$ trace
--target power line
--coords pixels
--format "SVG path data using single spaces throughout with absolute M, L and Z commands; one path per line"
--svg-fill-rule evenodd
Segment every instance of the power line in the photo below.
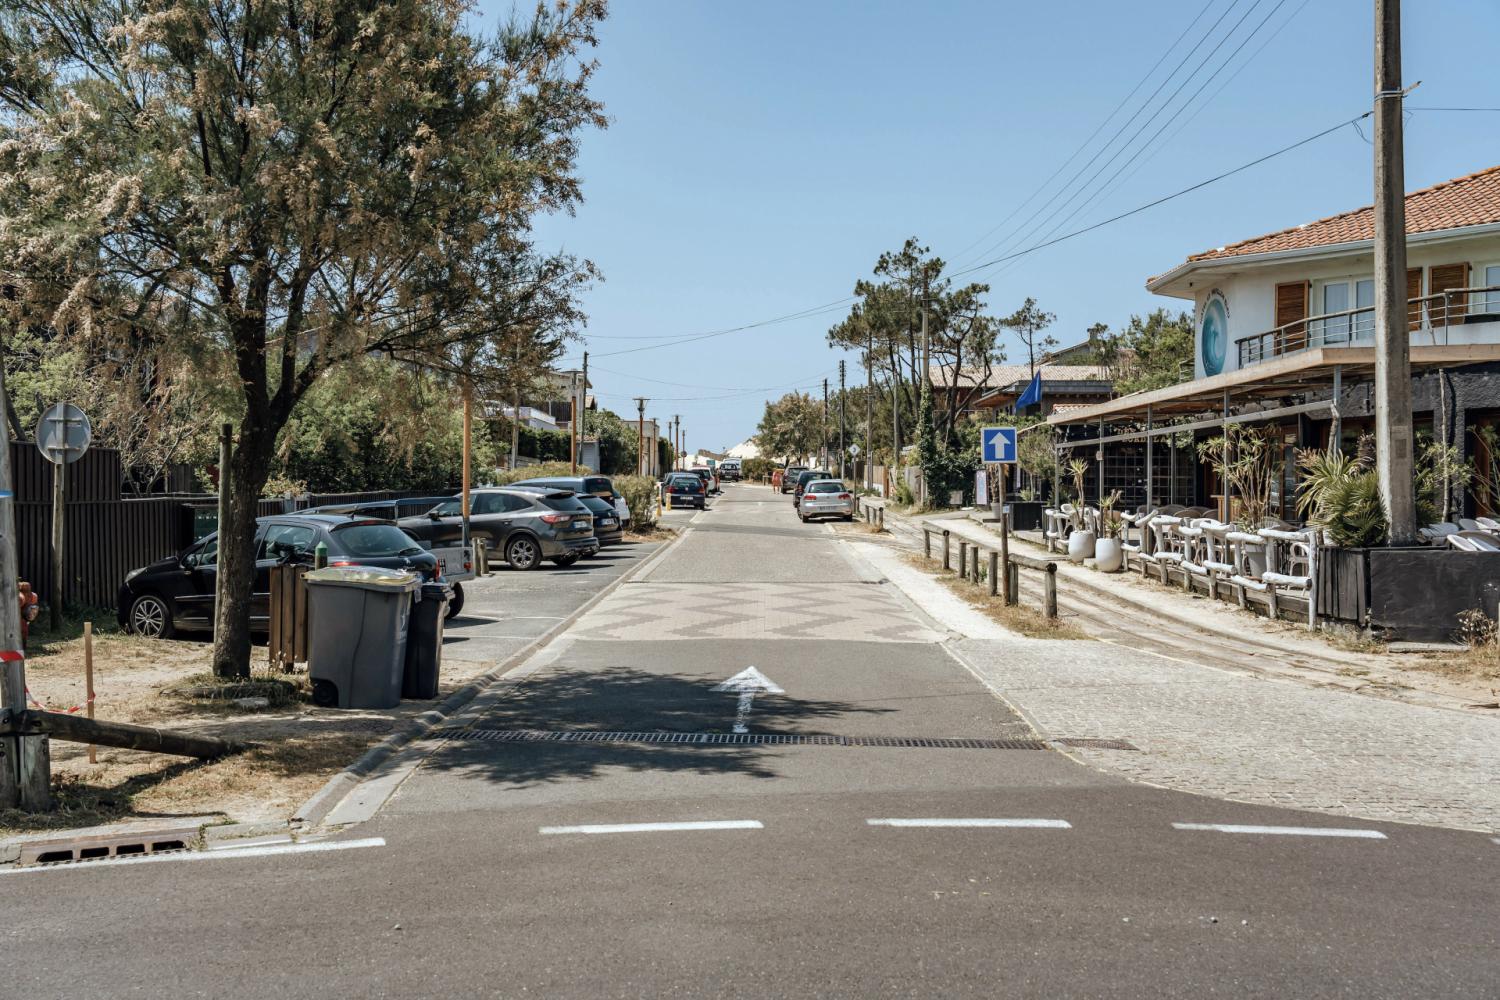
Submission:
M 1049 229 L 1041 239 L 1046 240 L 1070 223 L 1102 198 L 1113 183 L 1154 144 L 1164 131 L 1186 111 L 1203 91 L 1229 66 L 1288 0 L 1279 0 L 1276 4 L 1248 35 L 1244 37 L 1225 62 L 1208 76 L 1179 108 L 1162 123 L 1161 127 L 1106 179 L 1104 183 L 1075 208 Z M 1234 34 L 1254 10 L 1258 7 L 1261 0 L 1257 0 L 1240 19 L 1183 82 L 1158 112 L 1165 110 L 1182 90 L 1214 55 Z M 1149 119 L 1142 127 L 1141 132 L 1150 125 Z M 1118 152 L 1123 153 L 1130 143 Z M 1109 166 L 1107 162 L 1100 173 Z M 1134 143 L 1135 136 L 1129 142 Z M 1042 228 L 1038 226 L 1032 232 Z M 1091 184 L 1094 178 L 1087 183 Z
M 953 272 L 950 276 L 958 276 L 979 271 L 1068 240 L 1130 217 L 1215 183 L 1315 141 L 1352 124 L 1372 116 L 1373 112 L 1366 112 L 1279 149 L 1210 178 L 1117 215 L 1056 238 L 960 271 Z
M 957 252 L 955 258 L 962 258 L 967 252 L 986 240 L 1013 218 L 1056 179 L 1078 156 L 1139 91 L 1166 59 L 1218 0 L 1207 0 L 1204 6 L 1178 37 L 1163 52 L 1156 62 L 1141 78 L 1131 90 L 1051 175 L 1023 201 L 998 223 L 978 238 Z
M 1254 0 L 1240 17 L 1178 85 L 1172 93 L 1118 150 L 1113 153 L 1050 217 L 1032 228 L 1017 241 L 1011 242 L 1011 246 L 1033 238 L 1067 210 L 1068 206 L 1092 187 L 1096 179 L 1125 153 L 1157 118 L 1173 104 L 1177 97 L 1229 40 L 1261 4 L 1262 0 Z M 1071 212 L 1041 237 L 1045 240 L 1070 221 L 1097 198 L 1100 192 L 1124 169 L 1134 162 L 1189 105 L 1184 104 L 1168 118 L 1151 138 L 1145 141 L 1116 172 Z M 1188 104 L 1223 70 L 1222 66 L 1209 75 L 1189 100 Z M 1225 65 L 1233 59 L 1255 33 L 1251 33 L 1241 44 Z M 1232 4 L 1210 30 L 1210 34 L 1236 5 Z M 1278 0 L 1277 7 L 1272 10 L 1273 14 L 1287 0 Z
M 592 355 L 597 358 L 617 356 L 651 350 L 699 341 L 804 318 L 808 318 L 840 308 L 856 300 L 854 296 L 847 296 L 838 300 L 788 314 L 731 328 L 700 334 L 685 335 L 664 343 Z
M 1115 143 L 1147 109 L 1151 107 L 1156 98 L 1206 42 L 1211 38 L 1225 19 L 1242 0 L 1233 0 L 1139 107 L 1063 186 L 1005 237 L 991 244 L 981 255 L 1008 248 L 1028 238 L 1048 223 L 1044 222 L 1028 230 L 1031 223 L 1050 209 Z M 1082 187 L 1071 194 L 1058 210 L 1064 208 L 1125 150 L 1171 101 L 1175 96 L 1176 91 L 1105 163 Z M 1179 86 L 1178 91 L 1197 73 L 1196 68 Z M 1261 0 L 1253 0 L 1251 10 Z

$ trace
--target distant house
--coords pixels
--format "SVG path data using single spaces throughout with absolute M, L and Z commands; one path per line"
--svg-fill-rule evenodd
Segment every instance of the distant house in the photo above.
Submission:
M 987 420 L 1012 412 L 1015 405 L 1030 383 L 1034 372 L 1026 365 L 997 365 L 987 369 L 965 369 L 956 373 L 947 366 L 931 366 L 935 407 L 946 408 L 950 396 L 958 399 L 961 414 Z M 1058 404 L 1093 403 L 1108 399 L 1114 394 L 1109 370 L 1096 364 L 1061 364 L 1044 362 L 1035 369 L 1041 374 L 1041 412 L 1049 415 Z M 957 391 L 950 394 L 949 389 L 955 382 Z
M 1195 254 L 1145 283 L 1152 292 L 1192 301 L 1195 320 L 1195 378 L 1166 388 L 1135 393 L 1050 416 L 1072 453 L 1094 459 L 1090 491 L 1123 490 L 1125 505 L 1165 503 L 1227 507 L 1224 487 L 1191 448 L 1176 447 L 1184 432 L 1207 438 L 1231 422 L 1265 427 L 1283 443 L 1272 505 L 1279 517 L 1295 519 L 1296 449 L 1337 445 L 1349 451 L 1374 426 L 1372 372 L 1374 364 L 1373 208 L 1369 206 Z M 1457 446 L 1487 473 L 1488 452 L 1475 441 L 1479 428 L 1500 426 L 1500 165 L 1406 195 L 1408 316 L 1416 433 Z

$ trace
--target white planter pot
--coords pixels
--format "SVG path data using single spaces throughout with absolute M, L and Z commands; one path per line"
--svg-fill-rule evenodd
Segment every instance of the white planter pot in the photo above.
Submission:
M 1075 563 L 1081 563 L 1085 560 L 1094 556 L 1095 548 L 1095 532 L 1084 530 L 1075 530 L 1068 537 L 1068 560 Z
M 1120 540 L 1116 538 L 1104 538 L 1096 540 L 1094 552 L 1095 566 L 1098 571 L 1111 573 L 1120 571 L 1123 565 L 1123 551 Z

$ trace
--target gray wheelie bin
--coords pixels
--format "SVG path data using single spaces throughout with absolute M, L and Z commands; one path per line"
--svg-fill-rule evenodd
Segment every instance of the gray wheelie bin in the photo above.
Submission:
M 420 577 L 412 572 L 357 566 L 324 568 L 307 573 L 309 633 L 309 673 L 314 703 L 326 707 L 383 709 L 398 706 L 401 697 L 407 633 L 413 595 L 420 585 Z
M 405 667 L 401 693 L 403 698 L 424 700 L 437 698 L 446 612 L 453 591 L 444 583 L 426 583 L 420 587 L 420 599 L 412 609 L 405 650 Z

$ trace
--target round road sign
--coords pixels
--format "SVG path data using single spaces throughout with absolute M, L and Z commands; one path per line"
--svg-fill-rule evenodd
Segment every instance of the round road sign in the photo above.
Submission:
M 76 461 L 87 451 L 92 439 L 92 432 L 89 420 L 81 409 L 70 403 L 59 403 L 52 406 L 41 416 L 36 433 L 37 448 L 47 460 L 56 464 L 64 464 Z

